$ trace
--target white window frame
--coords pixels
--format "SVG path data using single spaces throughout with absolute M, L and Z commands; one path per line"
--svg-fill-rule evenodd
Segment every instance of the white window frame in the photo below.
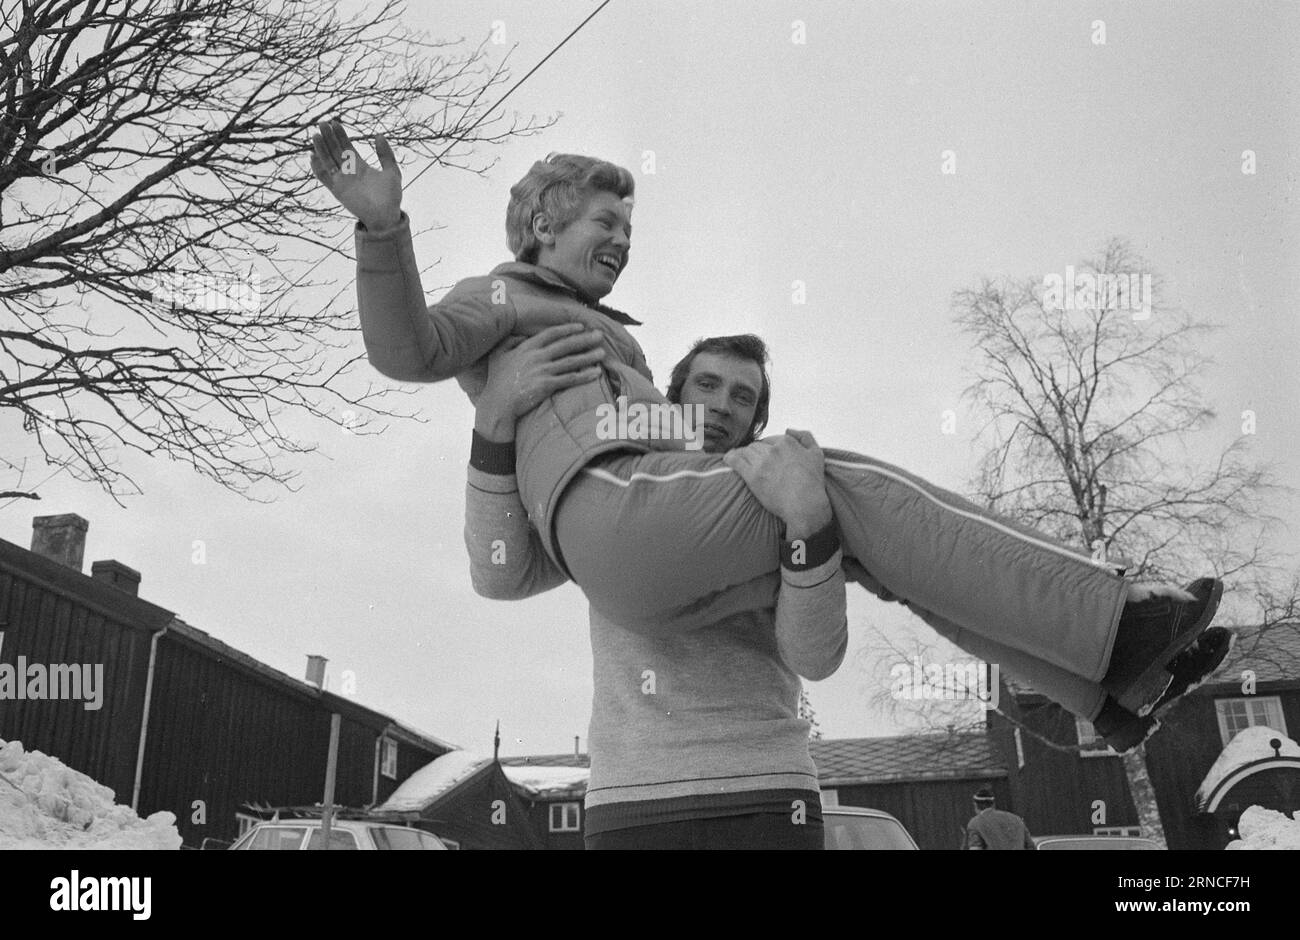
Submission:
M 1098 734 L 1091 722 L 1075 714 L 1075 720 L 1077 740 L 1081 748 L 1080 755 L 1084 757 L 1095 757 L 1118 756 L 1114 748 L 1107 744 L 1102 736 Z
M 577 802 L 558 802 L 549 804 L 549 832 L 581 832 L 581 804 Z M 562 811 L 559 820 L 560 825 L 557 826 L 557 810 Z
M 235 818 L 238 829 L 238 833 L 236 840 L 243 837 L 253 826 L 262 821 L 261 818 L 240 812 L 235 812 Z
M 384 777 L 395 780 L 397 775 L 397 754 L 398 746 L 397 742 L 384 736 L 381 740 L 381 765 L 380 772 Z
M 1222 743 L 1226 747 L 1236 733 L 1248 727 L 1266 726 L 1278 731 L 1285 737 L 1289 736 L 1280 697 L 1276 695 L 1266 696 L 1245 696 L 1215 699 L 1215 706 Z M 1242 706 L 1248 723 L 1232 731 L 1229 726 L 1230 718 L 1237 718 L 1241 716 L 1229 714 L 1230 710 L 1235 710 L 1234 706 Z
M 823 808 L 835 808 L 840 806 L 838 789 L 830 788 L 832 789 L 821 789 L 820 803 Z

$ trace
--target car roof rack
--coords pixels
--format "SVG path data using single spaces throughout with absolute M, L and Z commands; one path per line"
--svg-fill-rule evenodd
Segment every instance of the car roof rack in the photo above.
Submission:
M 275 806 L 259 803 L 245 803 L 242 807 L 265 821 L 272 821 L 290 819 L 321 819 L 325 808 L 319 804 L 307 806 Z M 419 812 L 376 811 L 365 808 L 335 806 L 333 819 L 378 822 L 414 822 L 419 820 Z

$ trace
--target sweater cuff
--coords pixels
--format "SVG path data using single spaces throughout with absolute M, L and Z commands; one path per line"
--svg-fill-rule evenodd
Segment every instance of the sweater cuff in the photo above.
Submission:
M 408 216 L 403 212 L 397 225 L 377 231 L 369 231 L 358 221 L 354 227 L 354 240 L 358 270 L 367 273 L 392 273 L 401 271 L 403 259 L 407 261 L 413 271 L 418 269 L 415 265 Z
M 832 558 L 840 546 L 840 540 L 835 521 L 831 520 L 825 527 L 806 539 L 783 542 L 781 549 L 781 566 L 791 571 L 805 571 L 823 564 Z
M 389 227 L 378 229 L 369 229 L 358 220 L 354 226 L 354 232 L 364 239 L 373 239 L 390 238 L 399 232 L 404 226 L 409 232 L 409 217 L 405 211 L 401 209 L 398 221 Z
M 474 430 L 471 444 L 470 463 L 475 469 L 485 473 L 497 475 L 513 475 L 516 471 L 516 448 L 514 442 L 495 442 L 487 439 Z

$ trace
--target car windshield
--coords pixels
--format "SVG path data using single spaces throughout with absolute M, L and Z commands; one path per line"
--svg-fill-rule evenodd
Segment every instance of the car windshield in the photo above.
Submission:
M 880 817 L 852 814 L 838 814 L 824 813 L 825 848 L 839 850 L 913 850 L 915 846 L 902 826 L 896 820 Z

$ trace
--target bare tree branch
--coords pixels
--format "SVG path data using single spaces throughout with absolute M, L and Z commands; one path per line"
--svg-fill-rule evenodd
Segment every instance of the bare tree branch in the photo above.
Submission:
M 374 385 L 357 365 L 355 313 L 344 304 L 308 305 L 309 263 L 329 254 L 345 258 L 351 224 L 320 191 L 306 159 L 310 129 L 323 119 L 344 115 L 350 125 L 385 134 L 396 149 L 426 163 L 482 175 L 492 164 L 475 152 L 549 127 L 551 120 L 483 118 L 509 75 L 477 46 L 428 39 L 401 26 L 401 4 L 389 0 L 346 20 L 321 0 L 0 0 L 0 247 L 0 420 L 18 423 L 45 463 L 97 484 L 115 497 L 138 489 L 116 460 L 125 450 L 184 461 L 212 480 L 250 497 L 261 482 L 290 488 L 295 475 L 279 458 L 316 449 L 285 434 L 280 418 L 303 412 L 355 434 L 381 433 L 384 418 L 419 419 L 418 413 L 393 406 L 410 391 Z M 11 495 L 34 496 L 30 490 L 11 484 Z

